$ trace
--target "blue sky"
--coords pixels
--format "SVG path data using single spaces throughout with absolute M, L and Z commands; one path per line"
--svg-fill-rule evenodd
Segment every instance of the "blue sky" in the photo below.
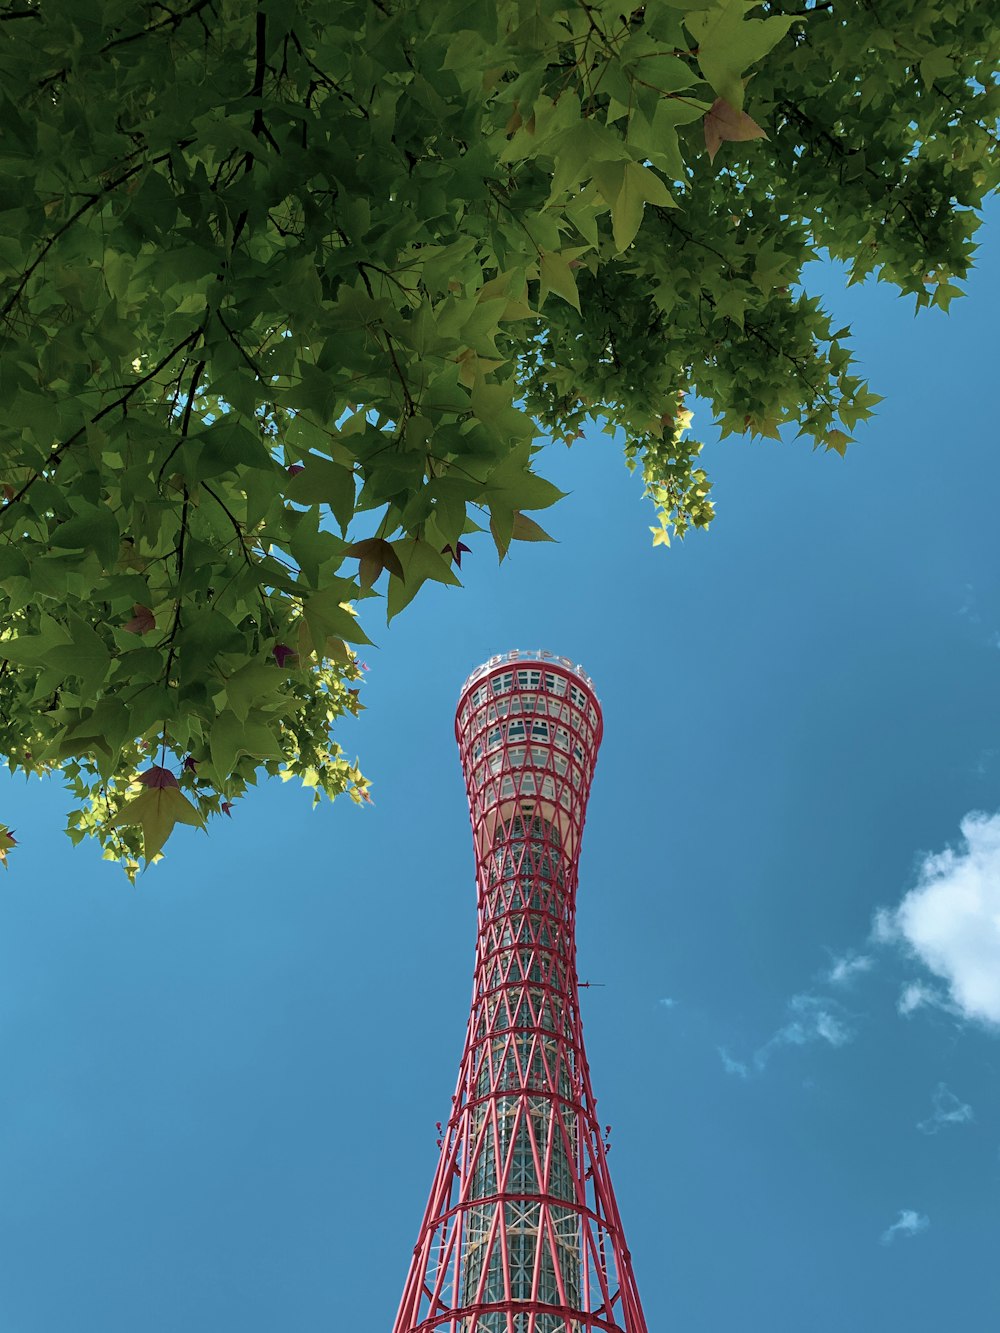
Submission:
M 1000 1303 L 1000 721 L 1000 542 L 994 310 L 1000 283 L 1000 218 L 994 208 L 968 298 L 913 320 L 912 304 L 875 285 L 846 290 L 836 271 L 819 267 L 811 280 L 854 332 L 861 365 L 885 400 L 844 461 L 795 442 L 709 445 L 719 513 L 713 529 L 668 552 L 652 549 L 638 486 L 605 436 L 548 451 L 546 474 L 573 494 L 546 517 L 558 545 L 520 545 L 502 571 L 484 543 L 475 546 L 463 591 L 429 587 L 368 654 L 367 711 L 340 736 L 374 779 L 375 808 L 310 808 L 306 794 L 276 785 L 254 794 L 208 837 L 186 828 L 134 890 L 88 846 L 74 851 L 62 837 L 65 801 L 58 787 L 0 780 L 0 813 L 21 839 L 0 891 L 0 1333 L 274 1333 L 275 1329 L 389 1330 L 435 1166 L 435 1125 L 449 1110 L 468 1006 L 475 919 L 471 844 L 452 728 L 457 689 L 470 669 L 496 651 L 541 645 L 585 664 L 603 701 L 606 729 L 583 850 L 578 935 L 581 977 L 605 983 L 582 997 L 589 1059 L 602 1116 L 612 1127 L 610 1162 L 650 1328 L 688 1333 L 924 1333 L 990 1326 Z M 694 425 L 713 440 L 704 408 Z

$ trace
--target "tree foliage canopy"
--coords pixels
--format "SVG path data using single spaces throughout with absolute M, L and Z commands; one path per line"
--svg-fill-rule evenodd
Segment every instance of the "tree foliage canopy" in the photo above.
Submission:
M 683 402 L 694 391 L 711 404 L 722 432 L 776 437 L 784 425 L 841 454 L 877 399 L 853 369 L 847 339 L 800 284 L 802 266 L 825 249 L 860 279 L 875 272 L 923 305 L 947 306 L 969 267 L 980 203 L 997 184 L 999 13 L 979 0 L 653 0 L 631 11 L 610 0 L 417 0 L 4 0 L 0 17 L 0 746 L 13 771 L 62 771 L 79 799 L 68 832 L 95 835 L 130 874 L 159 851 L 177 820 L 198 825 L 228 807 L 263 772 L 299 778 L 319 794 L 367 798 L 367 782 L 330 737 L 331 723 L 358 708 L 359 602 L 383 590 L 391 618 L 430 580 L 455 584 L 461 555 L 487 527 L 502 559 L 511 541 L 546 535 L 529 515 L 560 497 L 535 468 L 540 435 L 573 442 L 589 419 L 600 419 L 644 478 L 661 543 L 712 520 L 710 486 Z M 0 858 L 15 844 L 0 824 Z

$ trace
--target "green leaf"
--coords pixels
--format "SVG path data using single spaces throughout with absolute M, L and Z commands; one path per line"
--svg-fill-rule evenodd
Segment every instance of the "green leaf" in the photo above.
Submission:
M 246 639 L 226 614 L 208 607 L 197 611 L 182 613 L 180 629 L 175 639 L 179 646 L 180 660 L 185 680 L 191 680 L 201 676 L 222 654 L 237 653 L 246 650 Z
M 846 454 L 846 450 L 847 444 L 851 442 L 851 437 L 844 432 L 838 429 L 832 429 L 825 435 L 825 443 L 828 449 L 836 452 L 843 458 Z
M 277 465 L 257 432 L 251 429 L 234 415 L 226 413 L 206 430 L 193 437 L 187 446 L 193 460 L 187 475 L 193 481 L 208 480 L 218 476 L 233 472 L 242 467 L 277 473 Z
M 46 661 L 53 650 L 71 643 L 71 637 L 65 628 L 49 616 L 41 616 L 37 633 L 0 638 L 0 658 L 16 663 L 31 666 L 40 665 Z
M 602 194 L 611 207 L 615 247 L 620 252 L 625 251 L 634 239 L 640 227 L 646 202 L 661 206 L 676 206 L 672 197 L 660 177 L 648 168 L 636 162 L 596 164 L 594 168 L 595 179 Z
M 329 505 L 342 531 L 346 531 L 354 512 L 355 496 L 355 482 L 353 473 L 349 467 L 309 452 L 302 460 L 303 471 L 293 476 L 286 486 L 286 495 L 292 502 L 309 505 L 323 503 Z
M 564 131 L 553 146 L 555 164 L 550 195 L 550 202 L 555 200 L 564 192 L 590 176 L 594 162 L 627 157 L 627 150 L 619 137 L 592 118 L 585 118 Z
M 24 554 L 14 545 L 0 546 L 0 579 L 7 579 L 17 577 L 28 577 L 30 573 L 30 566 Z
M 197 827 L 204 827 L 205 819 L 177 787 L 158 787 L 146 789 L 122 808 L 109 822 L 109 827 L 116 828 L 129 825 L 141 826 L 143 841 L 143 854 L 148 864 L 158 855 L 178 822 Z
M 516 510 L 513 515 L 512 536 L 514 540 L 533 542 L 545 541 L 550 542 L 554 540 L 538 523 Z
M 484 496 L 491 505 L 508 505 L 512 513 L 516 510 L 546 508 L 566 495 L 554 485 L 531 470 L 528 450 L 522 449 L 505 458 L 490 471 L 484 489 Z
M 105 568 L 113 565 L 118 555 L 120 536 L 118 524 L 113 513 L 107 507 L 90 504 L 78 505 L 77 515 L 54 528 L 50 538 L 50 545 L 62 549 L 81 549 L 95 552 Z
M 280 670 L 272 663 L 249 662 L 230 675 L 225 682 L 226 697 L 230 708 L 239 722 L 244 723 L 250 710 L 276 700 L 284 684 L 284 677 Z
M 111 664 L 111 652 L 101 637 L 86 621 L 74 616 L 70 621 L 71 644 L 52 648 L 47 656 L 45 664 L 80 680 L 81 689 L 88 694 L 95 694 L 106 678 Z
M 317 653 L 322 655 L 326 641 L 331 636 L 345 640 L 350 643 L 371 644 L 370 640 L 361 628 L 357 619 L 350 609 L 343 589 L 351 586 L 344 581 L 338 581 L 337 585 L 309 596 L 303 604 L 303 610 Z
M 535 433 L 534 426 L 529 416 L 515 407 L 512 401 L 513 384 L 509 382 L 502 385 L 478 381 L 473 387 L 471 394 L 471 406 L 476 418 L 487 427 L 492 435 L 509 447 L 512 440 L 530 439 Z
M 5 825 L 0 825 L 0 863 L 7 869 L 7 858 L 9 851 L 17 845 L 16 840 L 12 835 L 10 829 Z
M 759 7 L 756 0 L 719 0 L 711 9 L 685 14 L 685 25 L 698 45 L 698 61 L 703 75 L 719 96 L 738 110 L 742 110 L 744 97 L 743 73 L 752 65 L 763 58 L 784 36 L 796 20 L 795 16 L 776 16 L 765 19 L 745 17 L 748 12 Z
M 563 255 L 543 250 L 540 260 L 541 293 L 538 306 L 543 306 L 547 293 L 552 290 L 580 312 L 580 302 L 576 281 L 569 263 Z
M 240 719 L 234 712 L 224 711 L 213 721 L 209 737 L 209 749 L 213 768 L 220 784 L 226 784 L 231 777 L 240 757 L 244 755 L 260 760 L 283 758 L 283 752 L 276 736 L 268 726 L 246 719 Z
M 387 597 L 387 617 L 389 621 L 408 604 L 428 579 L 457 587 L 460 582 L 452 570 L 449 559 L 426 541 L 417 538 L 400 541 L 394 544 L 402 569 L 402 577 L 393 574 L 390 579 Z

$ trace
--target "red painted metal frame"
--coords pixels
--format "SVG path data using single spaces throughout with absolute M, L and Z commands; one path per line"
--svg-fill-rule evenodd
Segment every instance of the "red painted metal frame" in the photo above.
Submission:
M 468 679 L 458 702 L 456 729 L 469 800 L 477 863 L 478 935 L 471 1015 L 450 1119 L 443 1130 L 439 1163 L 392 1333 L 647 1333 L 612 1185 L 583 1043 L 575 955 L 575 902 L 580 844 L 603 721 L 592 683 L 579 667 L 549 654 L 515 652 L 489 661 Z

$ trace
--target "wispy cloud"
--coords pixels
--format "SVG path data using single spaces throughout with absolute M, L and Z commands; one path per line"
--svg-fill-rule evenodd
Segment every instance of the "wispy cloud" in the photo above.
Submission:
M 871 944 L 884 945 L 897 943 L 900 937 L 900 933 L 895 923 L 893 910 L 881 906 L 876 911 L 873 917 L 869 940 Z
M 726 1072 L 745 1079 L 752 1073 L 762 1073 L 777 1050 L 788 1047 L 802 1047 L 817 1043 L 824 1043 L 835 1048 L 843 1046 L 853 1040 L 856 1034 L 850 1025 L 842 1007 L 835 999 L 810 993 L 800 993 L 791 997 L 787 1006 L 787 1021 L 762 1045 L 755 1051 L 750 1062 L 734 1059 L 724 1047 L 717 1047 L 721 1061 Z
M 830 984 L 840 986 L 847 986 L 858 976 L 871 970 L 874 965 L 874 959 L 869 955 L 850 951 L 841 957 L 834 959 L 825 979 Z
M 880 909 L 873 924 L 872 938 L 882 943 L 895 941 L 903 945 L 946 985 L 951 1005 L 964 1017 L 990 1027 L 1000 1027 L 1000 813 L 989 815 L 972 811 L 961 822 L 962 844 L 925 857 L 919 869 L 917 882 L 894 910 Z M 904 989 L 898 1007 L 902 1014 L 911 1014 L 922 1005 L 936 1003 L 934 990 L 915 983 Z
M 938 1084 L 932 1095 L 932 1114 L 924 1120 L 917 1123 L 917 1129 L 926 1134 L 935 1134 L 947 1125 L 957 1125 L 971 1122 L 975 1117 L 971 1106 L 962 1102 L 942 1083 Z
M 936 1008 L 958 1015 L 961 1011 L 949 1001 L 947 993 L 938 988 L 921 981 L 912 981 L 904 984 L 897 1001 L 897 1012 L 904 1017 L 909 1017 L 922 1008 Z
M 676 1007 L 677 1002 L 674 998 L 668 997 L 661 997 L 658 1002 L 662 1007 L 669 1009 Z
M 749 1070 L 746 1064 L 731 1057 L 725 1048 L 718 1046 L 718 1052 L 724 1069 L 726 1073 L 746 1079 L 748 1076 Z
M 789 1019 L 754 1055 L 754 1066 L 762 1071 L 776 1050 L 790 1046 L 800 1047 L 817 1042 L 824 1042 L 834 1047 L 840 1047 L 853 1040 L 855 1033 L 844 1018 L 841 1006 L 832 999 L 807 993 L 793 995 L 788 1003 Z
M 896 1221 L 890 1225 L 880 1238 L 881 1245 L 890 1245 L 897 1236 L 912 1236 L 927 1229 L 930 1224 L 929 1218 L 912 1210 L 901 1210 Z
M 981 623 L 981 617 L 977 607 L 977 600 L 972 583 L 965 583 L 963 595 L 957 614 L 975 624 Z

